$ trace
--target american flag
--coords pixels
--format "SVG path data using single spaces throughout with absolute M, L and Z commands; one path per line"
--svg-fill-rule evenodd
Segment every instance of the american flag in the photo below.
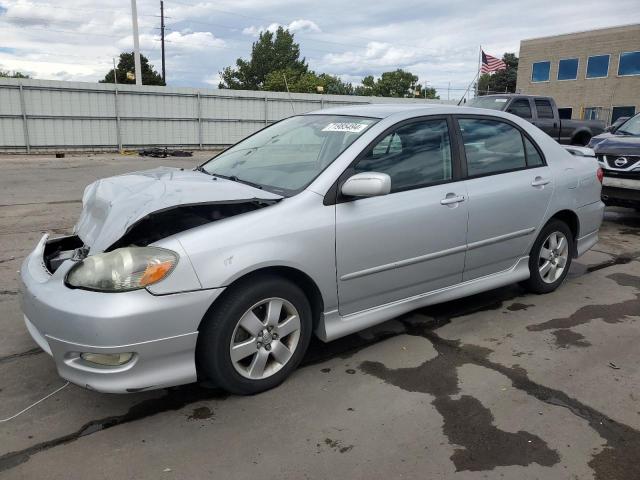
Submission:
M 494 72 L 506 69 L 506 65 L 504 61 L 487 54 L 482 50 L 482 58 L 481 71 L 480 69 L 481 74 Z

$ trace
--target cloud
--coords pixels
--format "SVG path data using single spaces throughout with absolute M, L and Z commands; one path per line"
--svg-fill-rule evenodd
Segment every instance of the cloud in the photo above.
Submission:
M 262 26 L 258 27 L 253 25 L 246 27 L 242 30 L 243 34 L 257 37 L 261 32 L 266 31 L 274 33 L 281 26 L 293 33 L 319 33 L 322 31 L 318 25 L 314 21 L 306 19 L 298 19 L 284 25 L 277 23 L 271 23 L 266 27 Z

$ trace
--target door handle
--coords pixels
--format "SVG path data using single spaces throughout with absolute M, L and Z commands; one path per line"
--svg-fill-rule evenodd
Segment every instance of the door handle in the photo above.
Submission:
M 440 201 L 441 205 L 447 205 L 456 204 L 464 201 L 466 196 L 462 195 L 448 194 L 445 198 Z
M 552 181 L 549 179 L 538 176 L 532 181 L 531 186 L 536 187 L 543 186 L 548 184 Z

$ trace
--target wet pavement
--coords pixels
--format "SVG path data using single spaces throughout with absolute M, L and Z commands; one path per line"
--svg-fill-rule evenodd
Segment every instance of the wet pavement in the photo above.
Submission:
M 199 384 L 130 395 L 102 395 L 72 385 L 13 420 L 0 424 L 0 478 L 102 479 L 113 478 L 162 479 L 211 478 L 222 479 L 269 478 L 590 479 L 607 480 L 640 478 L 640 277 L 640 215 L 630 209 L 608 209 L 598 246 L 574 263 L 565 285 L 551 295 L 528 295 L 516 285 L 419 310 L 327 345 L 314 340 L 302 366 L 282 387 L 253 397 L 237 397 Z M 196 158 L 149 159 L 107 155 L 77 156 L 63 159 L 9 156 L 0 158 L 0 371 L 0 420 L 14 414 L 62 385 L 50 358 L 38 349 L 25 330 L 19 307 L 18 267 L 44 231 L 68 232 L 78 216 L 83 186 L 100 177 L 162 165 L 192 167 L 208 156 L 200 152 Z

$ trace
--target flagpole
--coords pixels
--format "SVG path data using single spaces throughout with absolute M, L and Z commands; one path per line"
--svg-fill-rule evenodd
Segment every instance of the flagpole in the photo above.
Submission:
M 482 47 L 480 44 L 479 52 L 479 56 L 477 74 L 477 79 L 475 91 L 475 97 L 477 97 L 478 96 L 479 86 L 480 73 L 481 69 L 482 59 Z

